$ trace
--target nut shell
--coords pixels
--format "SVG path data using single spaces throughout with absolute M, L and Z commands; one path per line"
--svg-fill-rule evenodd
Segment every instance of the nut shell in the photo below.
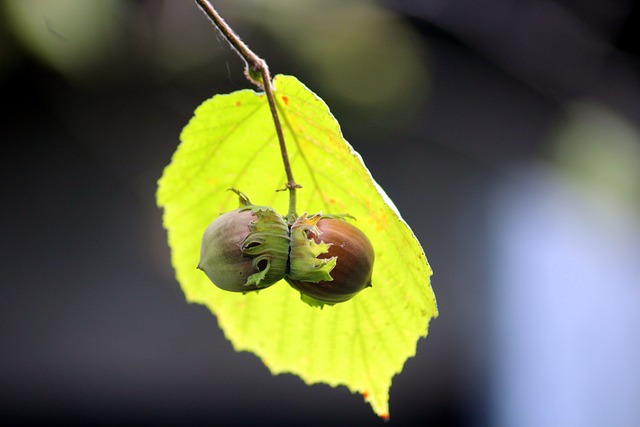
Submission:
M 235 292 L 247 292 L 262 289 L 274 284 L 283 278 L 286 270 L 289 244 L 288 227 L 282 218 L 270 208 L 250 206 L 237 209 L 221 215 L 206 228 L 202 240 L 199 267 L 216 286 L 224 290 Z
M 352 298 L 366 287 L 371 285 L 372 271 L 375 257 L 373 247 L 367 236 L 358 228 L 342 219 L 334 218 L 321 218 L 317 223 L 318 234 L 307 232 L 306 237 L 318 244 L 322 242 L 329 244 L 327 252 L 317 255 L 317 259 L 325 259 L 336 258 L 335 266 L 330 272 L 331 280 L 312 281 L 300 280 L 295 277 L 287 276 L 287 280 L 290 285 L 305 295 L 309 296 L 322 303 L 333 304 L 346 301 Z

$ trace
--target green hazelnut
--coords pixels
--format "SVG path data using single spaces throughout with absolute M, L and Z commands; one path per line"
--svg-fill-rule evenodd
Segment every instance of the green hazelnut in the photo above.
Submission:
M 303 215 L 291 226 L 291 241 L 290 268 L 286 277 L 287 281 L 292 287 L 301 292 L 306 301 L 309 297 L 321 304 L 333 304 L 349 300 L 365 288 L 370 286 L 375 255 L 371 242 L 363 232 L 353 225 L 338 217 L 323 217 L 319 214 L 311 217 Z
M 271 208 L 250 205 L 245 195 L 246 206 L 223 214 L 213 221 L 204 231 L 198 268 L 203 271 L 214 284 L 224 290 L 243 293 L 262 289 L 273 285 L 284 277 L 287 267 L 289 248 L 289 231 L 285 220 Z

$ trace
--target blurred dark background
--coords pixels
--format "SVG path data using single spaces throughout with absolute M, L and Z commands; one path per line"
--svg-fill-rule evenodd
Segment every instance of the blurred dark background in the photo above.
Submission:
M 393 200 L 422 243 L 435 273 L 432 282 L 441 314 L 391 387 L 391 426 L 632 426 L 640 423 L 640 175 L 640 53 L 635 31 L 640 25 L 638 4 L 632 1 L 402 0 L 374 1 L 222 0 L 214 2 L 223 16 L 276 73 L 294 74 L 328 103 L 347 137 Z M 187 304 L 173 275 L 159 209 L 154 198 L 156 183 L 178 143 L 178 135 L 199 103 L 215 94 L 246 88 L 241 62 L 192 1 L 58 0 L 5 0 L 0 2 L 0 86 L 2 92 L 0 250 L 0 422 L 4 425 L 36 424 L 277 425 L 381 425 L 361 396 L 323 385 L 307 386 L 292 374 L 273 377 L 254 355 L 234 351 L 205 307 Z

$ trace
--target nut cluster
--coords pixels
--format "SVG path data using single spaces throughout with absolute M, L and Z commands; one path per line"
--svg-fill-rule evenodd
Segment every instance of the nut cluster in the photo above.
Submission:
M 370 286 L 374 260 L 374 250 L 367 236 L 356 227 L 345 221 L 344 216 L 302 215 L 289 223 L 271 207 L 252 205 L 244 194 L 236 191 L 240 199 L 241 208 L 222 214 L 205 229 L 202 240 L 199 267 L 217 287 L 227 291 L 247 293 L 269 287 L 284 278 L 291 286 L 300 292 L 303 300 L 312 305 L 333 304 L 349 300 L 366 287 Z

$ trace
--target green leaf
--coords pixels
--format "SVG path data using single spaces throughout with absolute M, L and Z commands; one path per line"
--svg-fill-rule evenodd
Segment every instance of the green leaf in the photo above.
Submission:
M 274 80 L 275 94 L 296 182 L 304 187 L 298 190 L 298 212 L 337 214 L 346 213 L 358 219 L 355 223 L 370 239 L 376 252 L 372 287 L 367 288 L 349 301 L 318 309 L 301 301 L 300 295 L 283 280 L 267 289 L 243 295 L 219 290 L 197 269 L 201 236 L 207 225 L 220 214 L 237 207 L 237 196 L 225 190 L 232 187 L 240 189 L 261 205 L 273 206 L 281 214 L 287 213 L 288 195 L 280 190 L 286 181 L 277 139 L 265 95 L 248 90 L 213 97 L 202 104 L 181 134 L 181 143 L 160 180 L 157 196 L 159 206 L 164 207 L 164 220 L 176 274 L 188 301 L 204 304 L 216 315 L 220 326 L 237 351 L 252 351 L 275 374 L 288 372 L 298 375 L 308 384 L 322 382 L 332 386 L 345 385 L 353 392 L 361 393 L 380 417 L 389 418 L 388 399 L 392 377 L 401 371 L 406 360 L 415 355 L 417 340 L 426 336 L 430 319 L 438 315 L 436 301 L 430 285 L 431 270 L 419 243 L 390 200 L 373 179 L 359 156 L 343 138 L 338 124 L 323 101 L 292 76 L 277 76 Z

